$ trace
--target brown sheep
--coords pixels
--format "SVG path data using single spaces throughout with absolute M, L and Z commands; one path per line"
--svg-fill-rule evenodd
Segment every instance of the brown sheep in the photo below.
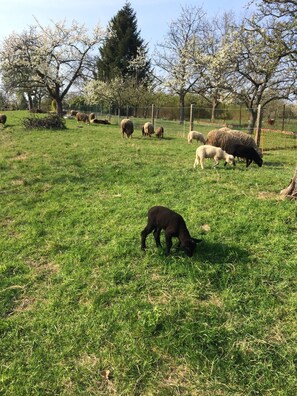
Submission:
M 128 120 L 127 118 L 122 120 L 120 125 L 121 127 L 122 136 L 125 137 L 132 138 L 132 135 L 134 131 L 134 127 L 133 123 L 129 118 Z
M 91 119 L 91 123 L 98 124 L 102 124 L 109 125 L 111 124 L 108 120 L 104 119 L 105 120 L 101 119 L 98 119 L 94 118 L 96 119 Z
M 161 126 L 157 128 L 156 133 L 156 137 L 161 138 L 165 137 L 164 136 L 164 128 Z
M 5 125 L 7 118 L 7 116 L 3 114 L 4 115 L 0 114 L 0 123 L 4 125 Z
M 145 136 L 149 136 L 149 137 L 156 132 L 154 130 L 154 125 L 152 123 L 148 122 L 147 122 L 143 125 L 142 130 L 142 135 Z
M 74 110 L 71 110 L 70 113 L 71 116 L 75 117 L 77 115 L 78 111 Z
M 90 124 L 89 116 L 87 114 L 78 112 L 76 115 L 76 118 L 77 122 L 83 122 L 89 124 Z
M 247 133 L 236 130 L 232 130 L 226 127 L 219 129 L 210 131 L 207 136 L 207 140 L 206 144 L 218 147 L 220 147 L 228 153 L 233 152 L 233 147 L 236 145 L 244 145 L 247 147 L 251 147 L 255 149 L 262 158 L 262 153 L 252 136 L 248 135 Z

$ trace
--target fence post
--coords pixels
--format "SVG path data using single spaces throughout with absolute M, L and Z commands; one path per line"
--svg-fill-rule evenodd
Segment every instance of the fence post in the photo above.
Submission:
M 256 125 L 256 129 L 255 140 L 258 147 L 260 143 L 261 132 L 262 118 L 262 107 L 260 103 L 258 106 L 257 115 Z
M 282 129 L 280 130 L 284 131 L 285 121 L 285 109 L 286 105 L 284 103 L 283 107 L 282 118 Z
M 191 104 L 190 107 L 190 120 L 189 127 L 189 131 L 192 131 L 193 129 L 193 104 Z
M 151 121 L 154 126 L 154 104 L 152 104 L 152 107 L 151 114 L 152 112 L 151 117 Z

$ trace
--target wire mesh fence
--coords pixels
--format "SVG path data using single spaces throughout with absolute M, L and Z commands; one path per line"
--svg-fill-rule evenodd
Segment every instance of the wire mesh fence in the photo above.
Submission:
M 248 133 L 250 118 L 250 111 L 243 106 L 229 107 L 226 106 L 214 111 L 210 108 L 200 108 L 193 106 L 185 106 L 183 115 L 184 121 L 180 122 L 180 107 L 164 107 L 153 105 L 149 105 L 146 107 L 139 107 L 123 106 L 120 110 L 116 108 L 107 109 L 100 105 L 94 106 L 83 106 L 75 110 L 83 111 L 87 113 L 94 112 L 97 118 L 108 119 L 111 123 L 119 125 L 122 118 L 129 118 L 133 119 L 136 130 L 140 130 L 144 122 L 151 121 L 156 127 L 161 126 L 166 130 L 173 134 L 184 136 L 191 130 L 198 130 L 202 132 L 206 135 L 210 130 L 227 126 L 232 129 L 236 129 Z M 259 145 L 262 150 L 285 149 L 297 149 L 297 111 L 292 111 L 292 107 L 287 108 L 284 104 L 282 107 L 274 108 L 265 108 L 263 112 L 260 141 Z

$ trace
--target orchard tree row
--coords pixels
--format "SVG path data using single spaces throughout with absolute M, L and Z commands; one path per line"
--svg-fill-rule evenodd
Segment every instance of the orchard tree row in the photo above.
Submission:
M 174 94 L 179 98 L 180 120 L 184 120 L 185 97 L 190 94 L 207 102 L 212 109 L 212 118 L 219 103 L 238 103 L 247 107 L 250 113 L 250 127 L 252 131 L 256 121 L 259 104 L 263 109 L 274 100 L 296 100 L 297 46 L 297 0 L 254 0 L 257 6 L 255 13 L 239 21 L 230 12 L 210 20 L 200 6 L 182 6 L 180 15 L 171 23 L 164 40 L 156 45 L 150 57 L 148 46 L 141 37 L 138 28 L 136 14 L 128 1 L 111 20 L 105 30 L 97 25 L 91 34 L 85 26 L 73 21 L 69 27 L 64 20 L 44 27 L 36 20 L 36 25 L 21 33 L 13 33 L 4 40 L 1 46 L 0 69 L 3 91 L 7 95 L 20 95 L 26 99 L 29 109 L 46 97 L 54 101 L 57 113 L 62 115 L 63 103 L 71 92 L 79 92 L 85 103 L 90 105 L 98 103 L 116 107 L 128 106 L 135 107 L 140 106 L 144 107 L 153 102 L 157 105 L 167 105 L 155 102 L 164 98 L 166 93 Z

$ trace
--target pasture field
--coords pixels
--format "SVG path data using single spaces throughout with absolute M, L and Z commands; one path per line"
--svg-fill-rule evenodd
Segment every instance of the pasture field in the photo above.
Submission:
M 165 126 L 165 139 L 143 138 L 138 125 L 132 139 L 122 139 L 118 125 L 82 125 L 78 128 L 75 120 L 67 120 L 67 131 L 24 130 L 20 122 L 27 112 L 10 112 L 6 128 L 0 128 L 0 252 L 1 256 L 0 267 L 0 394 L 7 396 L 63 395 L 194 396 L 296 396 L 296 316 L 297 210 L 296 201 L 280 199 L 279 192 L 289 184 L 296 166 L 296 150 L 275 150 L 264 153 L 262 169 L 253 164 L 247 170 L 241 161 L 234 167 L 224 167 L 222 161 L 215 170 L 211 160 L 206 161 L 204 170 L 193 170 L 196 142 L 188 145 L 185 134 L 176 127 Z M 203 239 L 193 257 L 188 258 L 174 244 L 171 257 L 166 257 L 163 249 L 156 249 L 152 235 L 148 235 L 146 252 L 140 251 L 140 233 L 146 224 L 147 210 L 154 205 L 165 205 L 183 215 L 192 236 Z

